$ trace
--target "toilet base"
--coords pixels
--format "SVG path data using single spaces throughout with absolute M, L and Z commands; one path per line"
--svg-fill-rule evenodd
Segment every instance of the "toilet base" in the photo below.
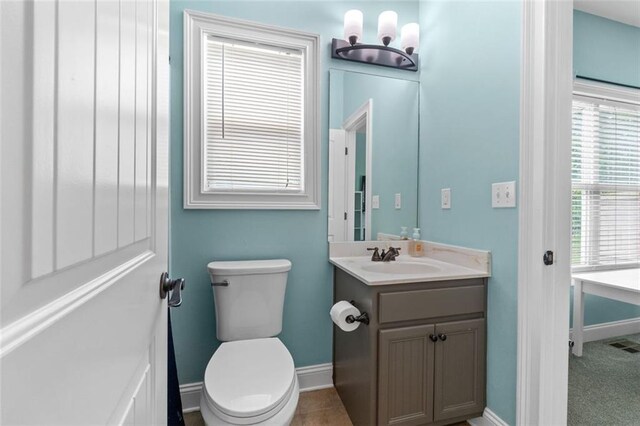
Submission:
M 294 375 L 294 388 L 291 393 L 289 401 L 273 416 L 263 421 L 255 423 L 246 422 L 249 419 L 243 418 L 237 423 L 231 423 L 218 417 L 209 406 L 206 395 L 204 385 L 201 392 L 200 405 L 200 409 L 204 422 L 208 426 L 226 426 L 251 424 L 252 425 L 261 425 L 288 426 L 291 422 L 294 416 L 298 402 L 299 396 L 299 387 L 297 375 Z

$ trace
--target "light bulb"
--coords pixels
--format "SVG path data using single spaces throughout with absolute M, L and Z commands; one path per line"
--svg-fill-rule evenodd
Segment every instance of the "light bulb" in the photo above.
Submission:
M 397 13 L 393 11 L 384 11 L 379 15 L 378 22 L 378 39 L 386 46 L 396 38 L 397 24 Z
M 415 50 L 419 48 L 419 25 L 416 23 L 411 23 L 404 25 L 401 29 L 401 48 L 406 51 L 407 54 L 412 55 Z
M 346 41 L 347 39 L 352 46 L 362 39 L 363 29 L 363 13 L 359 10 L 354 9 L 346 12 L 344 16 L 344 37 Z

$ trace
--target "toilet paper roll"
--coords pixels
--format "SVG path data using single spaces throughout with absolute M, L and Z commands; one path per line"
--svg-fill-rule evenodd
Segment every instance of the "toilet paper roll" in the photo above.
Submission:
M 359 326 L 360 322 L 347 323 L 346 318 L 350 315 L 356 317 L 360 315 L 360 311 L 354 306 L 350 303 L 344 300 L 338 302 L 331 307 L 330 314 L 333 322 L 344 331 L 349 332 L 356 330 Z

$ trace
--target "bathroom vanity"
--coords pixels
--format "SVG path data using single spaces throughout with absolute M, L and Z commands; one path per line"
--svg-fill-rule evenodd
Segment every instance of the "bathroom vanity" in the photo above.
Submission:
M 363 250 L 376 245 L 384 247 L 384 242 L 332 243 L 330 260 L 334 267 L 334 301 L 349 300 L 362 312 L 368 312 L 369 324 L 361 324 L 355 331 L 345 332 L 334 326 L 334 383 L 354 425 L 444 425 L 481 416 L 485 406 L 486 296 L 487 292 L 487 278 L 490 274 L 490 253 L 431 243 L 426 244 L 427 257 L 417 258 L 401 255 L 396 262 L 372 262 Z M 394 246 L 406 244 L 394 242 Z

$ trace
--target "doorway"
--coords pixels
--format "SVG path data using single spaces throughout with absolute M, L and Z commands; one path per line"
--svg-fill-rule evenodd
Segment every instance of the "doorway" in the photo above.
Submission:
M 638 21 L 621 22 L 614 14 L 621 6 L 606 4 L 595 10 L 577 3 L 574 12 L 574 70 L 577 76 L 573 85 L 571 158 L 572 202 L 571 207 L 572 229 L 571 252 L 572 288 L 572 354 L 569 358 L 568 425 L 608 424 L 612 425 L 633 424 L 640 418 L 640 406 L 636 403 L 640 389 L 640 320 L 640 67 L 640 8 L 636 8 Z M 626 15 L 627 20 L 634 14 L 631 9 Z
M 329 212 L 328 227 L 329 241 L 362 241 L 371 240 L 372 177 L 372 149 L 373 137 L 372 126 L 373 100 L 369 99 L 349 115 L 342 125 L 340 129 L 330 129 L 329 203 Z
M 575 65 L 573 61 L 574 11 L 572 2 L 542 1 L 525 1 L 523 5 L 523 37 L 521 95 L 520 206 L 518 281 L 518 369 L 517 424 L 567 424 L 569 313 L 572 253 L 571 227 L 572 118 L 571 113 Z M 591 2 L 599 8 L 607 2 Z
M 342 127 L 345 133 L 346 150 L 350 155 L 346 155 L 345 170 L 347 217 L 347 233 L 353 234 L 353 241 L 365 241 L 371 239 L 371 202 L 370 191 L 366 191 L 372 182 L 371 170 L 372 146 L 372 124 L 373 102 L 370 98 L 346 119 Z

